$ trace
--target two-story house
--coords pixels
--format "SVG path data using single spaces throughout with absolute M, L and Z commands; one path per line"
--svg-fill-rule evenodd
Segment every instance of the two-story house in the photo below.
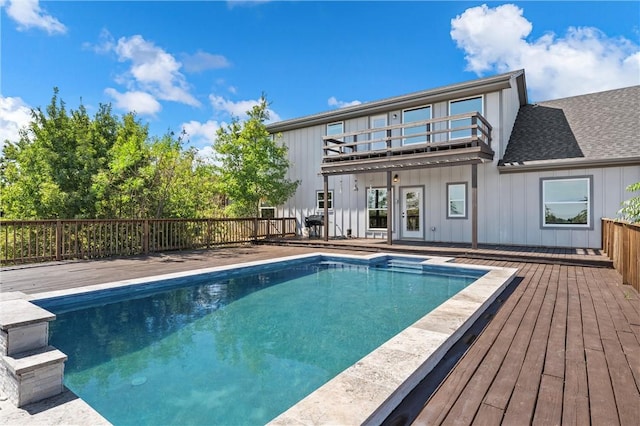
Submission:
M 267 127 L 272 134 L 280 134 L 288 147 L 291 164 L 290 178 L 302 181 L 297 191 L 286 204 L 276 207 L 276 215 L 296 217 L 301 228 L 310 215 L 324 215 L 324 238 L 337 237 L 382 238 L 391 243 L 396 240 L 478 243 L 566 247 L 601 247 L 600 217 L 615 217 L 621 202 L 631 196 L 624 188 L 640 179 L 640 86 L 532 104 L 528 103 L 524 69 L 507 73 L 274 123 Z

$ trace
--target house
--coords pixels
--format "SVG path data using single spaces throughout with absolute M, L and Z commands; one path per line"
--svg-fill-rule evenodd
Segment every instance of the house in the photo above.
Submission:
M 532 104 L 528 102 L 524 69 L 502 74 L 270 124 L 267 129 L 273 134 L 280 134 L 288 147 L 291 164 L 290 178 L 302 181 L 296 193 L 287 203 L 276 208 L 276 215 L 296 217 L 301 228 L 310 215 L 324 215 L 324 237 L 350 237 L 386 239 L 388 243 L 398 240 L 433 242 L 504 244 L 535 246 L 597 248 L 601 246 L 601 217 L 615 217 L 621 202 L 631 196 L 625 189 L 629 184 L 640 181 L 640 85 L 632 87 Z

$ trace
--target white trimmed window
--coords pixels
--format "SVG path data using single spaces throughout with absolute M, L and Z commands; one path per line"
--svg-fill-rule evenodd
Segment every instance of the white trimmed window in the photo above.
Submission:
M 387 204 L 388 200 L 386 188 L 367 188 L 367 216 L 368 220 L 367 223 L 368 229 L 387 229 Z
M 260 206 L 260 218 L 265 218 L 263 219 L 271 218 L 275 218 L 275 207 L 272 206 L 267 203 L 261 203 Z
M 430 125 L 428 124 L 411 127 L 403 127 L 403 145 L 408 145 L 418 143 L 423 143 L 431 141 L 429 135 L 425 135 L 423 134 L 430 131 Z M 431 119 L 431 106 L 424 106 L 422 107 L 407 109 L 402 111 L 402 122 L 405 124 L 415 122 L 423 121 Z M 410 136 L 416 134 L 422 134 L 418 136 Z
M 458 218 L 467 219 L 467 184 L 465 181 L 460 183 L 447 183 L 447 218 Z
M 316 209 L 322 211 L 324 210 L 325 203 L 324 202 L 324 191 L 316 191 Z M 328 210 L 332 210 L 333 208 L 333 191 L 328 191 L 328 195 L 327 206 Z
M 327 124 L 326 132 L 326 136 L 337 135 L 344 133 L 344 122 L 340 121 L 342 122 L 336 122 Z
M 592 219 L 592 176 L 585 176 L 583 177 L 559 178 L 541 178 L 541 216 L 542 228 L 590 228 L 593 226 Z
M 451 101 L 449 103 L 449 116 L 451 116 L 468 113 L 477 112 L 484 115 L 483 108 L 483 96 L 478 96 L 476 97 Z M 450 129 L 454 129 L 462 127 L 469 127 L 472 123 L 471 118 L 463 118 L 463 119 L 450 120 Z M 452 131 L 450 133 L 450 139 L 469 138 L 472 133 L 471 129 L 462 129 L 464 130 Z

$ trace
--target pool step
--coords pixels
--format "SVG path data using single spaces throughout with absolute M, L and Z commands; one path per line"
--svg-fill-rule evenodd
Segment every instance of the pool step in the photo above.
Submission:
M 17 297 L 12 299 L 3 299 L 0 303 L 0 389 L 10 401 L 18 407 L 56 395 L 63 391 L 63 381 L 64 363 L 67 358 L 64 353 L 48 345 L 49 321 L 55 319 L 55 315 L 21 298 Z
M 397 272 L 419 274 L 423 274 L 423 266 L 420 262 L 411 261 L 396 259 L 391 259 L 386 263 L 379 266 L 380 269 L 384 269 L 391 272 Z

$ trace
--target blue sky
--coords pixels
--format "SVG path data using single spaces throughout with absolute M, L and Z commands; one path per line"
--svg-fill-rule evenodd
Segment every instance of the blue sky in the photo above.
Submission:
M 48 106 L 56 85 L 68 109 L 76 109 L 82 101 L 92 115 L 99 103 L 111 103 L 117 113 L 135 110 L 154 135 L 186 129 L 190 143 L 207 155 L 217 127 L 248 110 L 264 92 L 271 102 L 272 120 L 293 118 L 354 104 L 436 87 L 525 67 L 530 101 L 539 101 L 640 84 L 640 1 L 609 2 L 558 2 L 544 1 L 512 2 L 414 1 L 410 2 L 268 1 L 251 2 L 195 1 L 70 1 L 0 0 L 1 71 L 0 78 L 0 139 L 17 140 L 17 130 L 29 121 L 29 108 Z

